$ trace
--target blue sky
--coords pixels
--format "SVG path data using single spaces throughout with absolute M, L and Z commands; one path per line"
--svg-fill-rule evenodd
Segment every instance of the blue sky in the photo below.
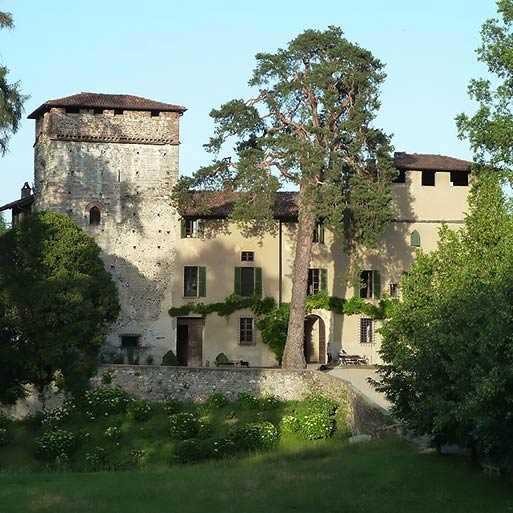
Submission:
M 466 142 L 457 140 L 454 118 L 460 111 L 471 112 L 473 107 L 465 95 L 469 79 L 487 74 L 485 68 L 477 62 L 475 52 L 480 43 L 479 31 L 483 20 L 496 15 L 495 0 L 433 0 L 426 2 L 407 0 L 369 0 L 360 2 L 345 0 L 262 0 L 258 2 L 175 0 L 119 1 L 75 0 L 71 2 L 51 0 L 40 2 L 5 0 L 0 2 L 0 10 L 11 12 L 15 18 L 16 30 L 0 32 L 0 62 L 10 68 L 10 81 L 21 80 L 23 92 L 31 96 L 25 105 L 27 115 L 46 100 L 68 96 L 82 91 L 131 94 L 188 107 L 181 120 L 180 172 L 188 174 L 211 160 L 202 147 L 212 133 L 209 111 L 232 98 L 246 98 L 252 95 L 247 83 L 254 65 L 254 55 L 260 51 L 275 51 L 307 28 L 324 29 L 330 25 L 340 26 L 348 39 L 368 49 L 386 65 L 387 78 L 382 89 L 382 106 L 376 124 L 392 135 L 396 151 L 443 154 L 470 159 L 471 154 Z M 33 180 L 34 121 L 24 119 L 22 129 L 13 137 L 9 154 L 0 160 L 0 205 L 16 199 L 23 182 Z

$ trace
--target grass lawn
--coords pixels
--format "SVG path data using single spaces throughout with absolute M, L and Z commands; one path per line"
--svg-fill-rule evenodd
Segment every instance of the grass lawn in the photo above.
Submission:
M 410 443 L 397 439 L 386 439 L 353 445 L 341 440 L 330 440 L 287 447 L 238 459 L 191 465 L 170 467 L 166 470 L 82 473 L 15 473 L 7 470 L 0 474 L 0 511 L 8 513 L 41 512 L 64 513 L 97 513 L 222 512 L 266 513 L 292 511 L 296 512 L 393 513 L 397 512 L 420 513 L 461 513 L 513 512 L 513 489 L 510 482 L 486 476 L 460 459 L 420 453 Z

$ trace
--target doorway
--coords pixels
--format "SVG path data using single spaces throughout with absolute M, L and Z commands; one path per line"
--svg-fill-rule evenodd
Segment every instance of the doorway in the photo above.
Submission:
M 177 358 L 180 366 L 186 366 L 197 367 L 202 366 L 202 355 L 203 337 L 204 319 L 200 318 L 178 318 L 177 323 L 177 337 L 176 342 Z
M 325 323 L 318 315 L 310 315 L 305 318 L 304 333 L 304 351 L 306 363 L 313 363 L 326 364 L 327 359 L 326 352 L 326 346 Z

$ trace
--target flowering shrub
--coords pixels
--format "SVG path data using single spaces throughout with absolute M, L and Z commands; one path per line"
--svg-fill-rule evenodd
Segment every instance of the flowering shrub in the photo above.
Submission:
M 281 432 L 288 433 L 295 433 L 299 431 L 300 427 L 300 422 L 298 418 L 292 415 L 286 415 L 281 419 L 279 427 Z
M 72 401 L 68 401 L 57 407 L 43 410 L 41 423 L 44 428 L 55 428 L 61 425 L 71 414 L 74 408 Z
M 238 393 L 237 397 L 237 401 L 239 405 L 242 409 L 253 409 L 257 408 L 259 403 L 258 398 L 254 394 L 247 390 L 245 390 Z
M 337 407 L 337 402 L 330 398 L 318 395 L 312 395 L 305 400 L 302 405 L 302 409 L 305 413 L 310 414 L 316 413 L 328 416 L 334 415 L 336 411 Z
M 260 408 L 267 410 L 273 409 L 277 407 L 280 403 L 279 399 L 277 397 L 272 394 L 268 394 L 270 393 L 264 395 L 264 396 L 260 398 L 259 403 Z
M 231 438 L 227 437 L 225 438 L 218 439 L 213 442 L 212 453 L 212 457 L 217 458 L 221 458 L 230 457 L 236 455 L 237 451 L 237 447 L 234 441 Z
M 131 461 L 135 464 L 139 464 L 143 462 L 146 454 L 146 451 L 142 449 L 132 449 L 130 452 L 130 457 Z
M 181 407 L 181 402 L 173 398 L 168 398 L 164 403 L 164 411 L 169 415 L 180 412 Z
M 279 440 L 279 433 L 275 426 L 271 423 L 266 421 L 254 422 L 232 428 L 230 434 L 235 443 L 238 448 L 248 450 L 262 450 L 269 449 L 275 446 Z
M 199 434 L 201 424 L 195 416 L 191 413 L 177 413 L 169 415 L 170 431 L 171 436 L 174 438 L 183 440 L 192 438 Z
M 174 459 L 180 463 L 195 463 L 207 460 L 213 458 L 213 448 L 211 442 L 204 440 L 191 439 L 189 440 L 184 440 L 176 445 L 173 453 Z
M 42 460 L 49 461 L 54 461 L 59 456 L 64 455 L 68 456 L 75 443 L 75 436 L 70 431 L 59 429 L 53 429 L 45 432 L 39 437 L 34 440 L 36 456 L 37 457 Z
M 226 405 L 228 401 L 225 395 L 221 393 L 217 392 L 210 395 L 207 400 L 207 405 L 210 411 L 211 410 L 216 410 L 220 409 Z
M 97 446 L 91 451 L 85 454 L 85 459 L 88 466 L 91 470 L 96 471 L 103 470 L 106 465 L 106 458 L 105 449 L 101 447 Z
M 128 412 L 130 417 L 138 421 L 142 421 L 146 420 L 150 417 L 152 410 L 151 404 L 148 401 L 140 399 L 142 400 L 133 400 L 128 407 Z
M 120 413 L 125 413 L 128 406 L 133 400 L 130 394 L 119 388 L 110 388 L 105 387 L 86 391 L 85 396 L 86 413 L 93 421 L 96 416 Z
M 330 418 L 328 415 L 320 413 L 313 413 L 308 415 L 304 415 L 300 420 L 300 432 L 302 436 L 309 440 L 322 439 L 331 437 L 335 429 L 335 424 L 334 419 Z
M 0 446 L 2 446 L 7 445 L 8 441 L 8 432 L 7 428 L 4 428 L 0 427 Z
M 107 427 L 104 433 L 104 436 L 108 439 L 112 441 L 116 441 L 120 439 L 121 435 L 121 429 L 117 426 L 110 426 L 108 427 Z

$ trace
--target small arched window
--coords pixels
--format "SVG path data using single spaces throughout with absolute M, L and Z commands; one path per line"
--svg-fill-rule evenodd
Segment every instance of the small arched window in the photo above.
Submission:
M 100 223 L 101 217 L 101 213 L 99 208 L 95 206 L 90 209 L 89 214 L 89 224 L 92 225 L 99 225 Z
M 416 247 L 420 247 L 421 245 L 421 238 L 419 232 L 416 230 L 414 230 L 411 234 L 411 238 L 410 242 L 411 246 Z

